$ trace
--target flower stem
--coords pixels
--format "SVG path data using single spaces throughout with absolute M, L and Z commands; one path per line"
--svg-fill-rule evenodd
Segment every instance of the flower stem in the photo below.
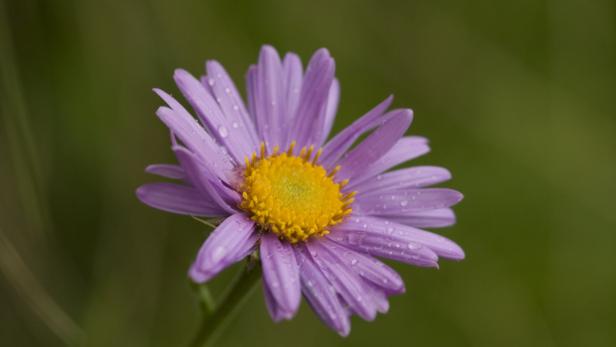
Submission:
M 261 269 L 258 263 L 249 262 L 247 265 L 236 278 L 222 301 L 210 315 L 204 315 L 203 322 L 192 342 L 190 347 L 203 347 L 211 345 L 236 313 L 242 304 L 244 304 L 249 295 L 256 286 L 261 274 Z

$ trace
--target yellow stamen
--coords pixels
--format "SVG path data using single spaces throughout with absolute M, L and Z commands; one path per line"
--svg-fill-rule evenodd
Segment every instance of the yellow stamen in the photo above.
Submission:
M 342 189 L 349 181 L 335 182 L 333 177 L 341 168 L 337 167 L 329 173 L 316 162 L 321 153 L 321 148 L 316 153 L 314 159 L 310 160 L 314 147 L 302 148 L 298 156 L 292 155 L 296 141 L 292 141 L 287 152 L 278 153 L 279 148 L 275 146 L 272 154 L 266 157 L 264 143 L 260 147 L 260 158 L 254 152 L 251 160 L 246 159 L 247 164 L 244 173 L 244 180 L 241 186 L 242 198 L 240 208 L 247 212 L 262 230 L 272 232 L 292 243 L 304 241 L 314 236 L 323 236 L 329 233 L 329 228 L 339 223 L 352 211 L 350 205 L 354 200 L 355 192 L 342 193 Z

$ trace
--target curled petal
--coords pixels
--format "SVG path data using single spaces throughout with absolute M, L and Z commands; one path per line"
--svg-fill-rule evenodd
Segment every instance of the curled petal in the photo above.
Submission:
M 211 198 L 192 187 L 170 183 L 151 183 L 143 185 L 137 189 L 136 195 L 145 204 L 155 208 L 169 212 L 188 215 L 199 216 L 219 216 L 226 215 L 226 212 L 217 205 Z
M 258 237 L 255 231 L 255 223 L 247 217 L 241 214 L 235 214 L 225 219 L 211 234 L 204 243 L 198 253 L 197 258 L 189 270 L 189 275 L 195 282 L 202 283 L 209 280 L 227 267 L 248 256 L 254 249 Z
M 186 177 L 184 172 L 181 166 L 172 164 L 153 164 L 146 167 L 145 171 L 148 173 L 171 179 L 185 179 Z
M 287 242 L 281 242 L 275 233 L 266 233 L 261 239 L 260 252 L 263 269 L 263 273 L 264 285 L 268 290 L 277 308 L 275 312 L 277 317 L 283 319 L 291 319 L 295 314 L 300 304 L 301 294 L 299 275 L 299 268 L 296 260 L 295 253 L 291 244 Z
M 236 207 L 240 200 L 239 194 L 229 188 L 212 172 L 211 168 L 206 165 L 197 157 L 183 147 L 177 146 L 173 148 L 175 154 L 185 171 L 190 181 L 201 191 L 206 195 L 212 198 L 215 203 L 230 214 L 237 212 Z

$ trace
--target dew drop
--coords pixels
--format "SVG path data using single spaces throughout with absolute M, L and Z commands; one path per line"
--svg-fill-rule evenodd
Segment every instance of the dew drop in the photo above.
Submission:
M 238 128 L 239 127 L 239 123 L 235 122 L 233 122 L 232 125 L 233 128 Z
M 226 251 L 225 247 L 221 246 L 217 247 L 216 247 L 212 253 L 212 260 L 213 262 L 217 262 L 222 259 Z
M 226 94 L 230 94 L 231 92 L 230 88 L 225 88 L 225 92 Z
M 351 260 L 351 265 L 356 265 L 358 262 L 358 260 L 354 258 L 354 259 Z
M 212 78 L 210 78 L 208 79 L 208 83 L 210 86 L 214 86 L 215 82 L 216 81 Z
M 233 105 L 233 110 L 238 111 L 239 110 L 239 106 L 237 105 Z
M 219 134 L 222 138 L 226 138 L 228 136 L 228 132 L 227 128 L 223 126 L 219 126 L 218 128 L 218 132 Z
M 403 200 L 401 201 L 400 202 L 400 206 L 404 207 L 408 205 L 408 201 L 407 200 Z

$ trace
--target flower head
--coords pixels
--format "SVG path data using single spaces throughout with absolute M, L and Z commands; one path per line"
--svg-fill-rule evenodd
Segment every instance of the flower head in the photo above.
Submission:
M 267 308 L 275 321 L 293 318 L 303 295 L 323 322 L 343 336 L 350 332 L 349 316 L 353 313 L 369 321 L 388 309 L 387 296 L 404 292 L 404 284 L 397 273 L 376 258 L 386 258 L 424 267 L 437 267 L 438 258 L 463 259 L 465 254 L 457 244 L 443 237 L 420 229 L 454 225 L 455 217 L 450 207 L 461 200 L 462 195 L 454 190 L 428 187 L 451 178 L 447 169 L 430 166 L 414 167 L 390 171 L 394 167 L 428 152 L 427 139 L 404 135 L 412 120 L 412 110 L 398 109 L 387 112 L 393 97 L 386 99 L 327 142 L 338 105 L 340 89 L 334 74 L 335 64 L 328 51 L 322 48 L 315 53 L 304 72 L 300 59 L 290 52 L 281 60 L 274 47 L 263 46 L 257 64 L 250 67 L 247 74 L 248 108 L 222 65 L 214 61 L 206 61 L 206 74 L 199 80 L 183 70 L 176 70 L 174 78 L 180 90 L 198 116 L 198 121 L 173 97 L 158 88 L 154 91 L 167 103 L 155 113 L 171 129 L 173 149 L 180 165 L 165 164 L 151 165 L 145 171 L 181 182 L 144 184 L 137 191 L 137 196 L 147 205 L 178 214 L 224 218 L 203 244 L 188 274 L 196 282 L 206 282 L 230 265 L 257 251 L 263 270 L 263 283 Z M 365 139 L 354 146 L 358 139 L 367 134 Z

